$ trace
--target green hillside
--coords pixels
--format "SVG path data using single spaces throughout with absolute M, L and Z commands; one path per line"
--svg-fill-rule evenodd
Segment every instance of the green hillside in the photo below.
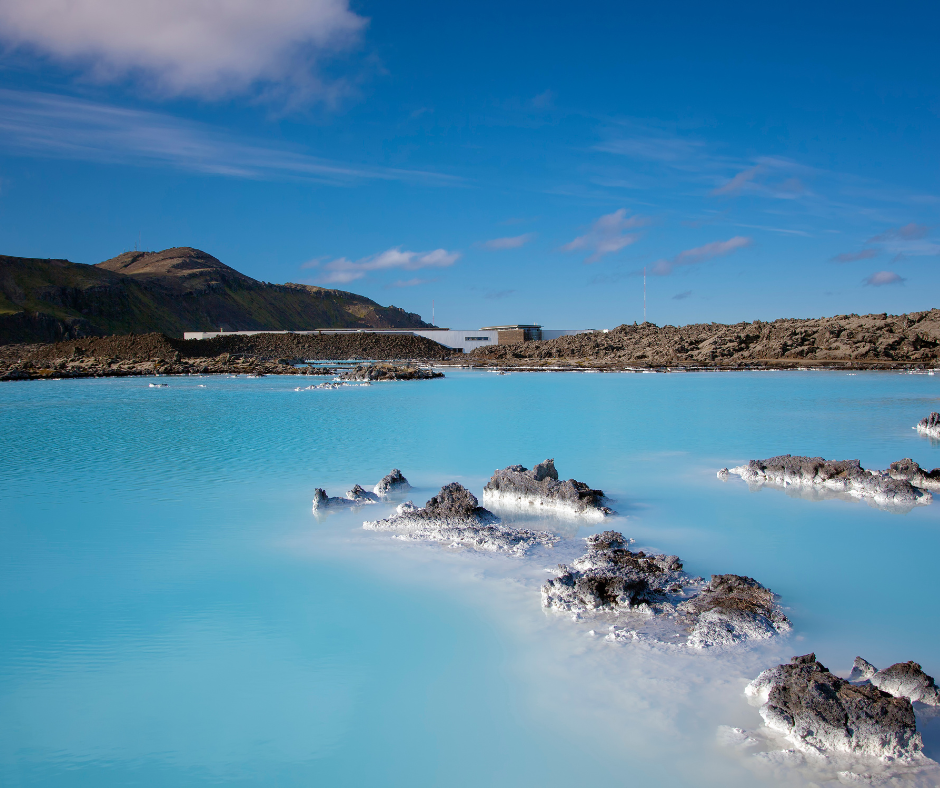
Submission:
M 88 336 L 157 332 L 181 338 L 184 331 L 241 330 L 304 330 L 316 328 L 419 328 L 429 326 L 417 315 L 393 306 L 386 307 L 355 293 L 298 284 L 272 285 L 243 275 L 204 252 L 186 247 L 150 253 L 130 252 L 94 266 L 56 260 L 0 256 L 0 343 L 51 341 Z

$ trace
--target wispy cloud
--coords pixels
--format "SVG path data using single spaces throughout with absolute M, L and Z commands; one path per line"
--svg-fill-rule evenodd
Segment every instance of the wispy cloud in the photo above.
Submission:
M 518 292 L 514 289 L 506 289 L 502 290 L 492 290 L 487 292 L 484 296 L 484 298 L 492 300 L 499 300 L 510 296 Z
M 409 270 L 448 267 L 454 264 L 461 256 L 459 252 L 449 252 L 444 249 L 438 249 L 428 252 L 416 252 L 404 250 L 398 247 L 367 257 L 353 261 L 343 257 L 326 262 L 319 266 L 324 273 L 318 280 L 325 283 L 347 283 L 363 278 L 370 272 L 395 269 Z M 410 286 L 424 282 L 412 280 L 412 284 L 402 284 L 398 286 Z
M 648 225 L 650 220 L 641 216 L 627 216 L 627 210 L 622 208 L 612 213 L 602 216 L 594 222 L 589 232 L 574 239 L 561 247 L 562 251 L 593 250 L 592 254 L 585 259 L 585 263 L 594 263 L 606 255 L 619 251 L 633 243 L 639 238 L 638 234 L 625 232 L 628 230 Z
M 5 44 L 43 55 L 81 68 L 87 76 L 100 81 L 115 81 L 133 77 L 165 95 L 187 94 L 213 98 L 261 85 L 289 85 L 311 97 L 327 95 L 337 87 L 322 78 L 318 65 L 324 59 L 355 46 L 368 20 L 351 11 L 347 0 L 267 0 L 263 3 L 207 0 L 4 0 L 0 5 L 0 36 Z
M 696 140 L 682 138 L 673 136 L 641 134 L 625 137 L 610 139 L 596 145 L 595 149 L 604 152 L 628 156 L 632 158 L 649 160 L 667 163 L 678 162 L 704 149 L 704 143 Z
M 535 233 L 528 233 L 519 236 L 498 238 L 486 241 L 481 245 L 488 250 L 500 250 L 513 249 L 521 247 L 535 238 Z
M 683 300 L 689 298 L 692 294 L 692 290 L 688 290 L 676 294 L 671 298 L 674 300 Z
M 901 284 L 907 280 L 894 272 L 890 271 L 880 271 L 875 273 L 863 280 L 864 285 L 869 286 L 882 286 L 896 284 Z
M 848 252 L 835 255 L 831 259 L 832 262 L 845 263 L 874 258 L 880 254 L 880 250 L 869 248 L 854 252 Z
M 159 113 L 127 109 L 60 95 L 0 90 L 0 143 L 6 150 L 42 157 L 145 166 L 170 166 L 183 170 L 234 178 L 257 180 L 303 180 L 339 185 L 346 185 L 369 180 L 397 180 L 419 182 L 432 185 L 457 184 L 461 179 L 429 172 L 358 165 L 334 161 L 234 136 L 222 130 Z
M 719 196 L 735 194 L 739 192 L 750 182 L 754 179 L 761 170 L 761 166 L 757 165 L 741 171 L 728 181 L 711 192 L 711 196 Z
M 918 240 L 924 238 L 928 233 L 930 228 L 925 225 L 920 225 L 913 222 L 903 226 L 889 229 L 868 239 L 865 243 L 882 243 L 899 240 Z
M 386 289 L 397 288 L 404 288 L 417 286 L 437 281 L 437 278 L 414 278 L 406 280 L 397 280 L 394 282 L 386 285 Z
M 725 241 L 718 241 L 683 251 L 671 259 L 662 259 L 656 262 L 652 268 L 650 273 L 661 276 L 671 274 L 676 266 L 699 264 L 706 260 L 728 255 L 737 250 L 751 245 L 752 239 L 748 237 L 736 236 Z

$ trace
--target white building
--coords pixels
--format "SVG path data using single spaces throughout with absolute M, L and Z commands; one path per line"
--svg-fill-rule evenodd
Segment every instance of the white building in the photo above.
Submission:
M 252 335 L 262 333 L 281 334 L 318 335 L 364 333 L 395 334 L 410 334 L 426 337 L 447 347 L 460 350 L 466 353 L 477 347 L 498 344 L 504 344 L 541 339 L 552 339 L 557 337 L 591 332 L 596 329 L 581 329 L 557 330 L 545 329 L 537 325 L 514 324 L 503 326 L 494 326 L 478 329 L 466 329 L 462 330 L 441 328 L 423 329 L 374 329 L 370 328 L 338 329 L 333 328 L 289 332 L 257 330 L 217 332 L 184 332 L 184 339 L 208 339 L 220 336 L 241 335 Z

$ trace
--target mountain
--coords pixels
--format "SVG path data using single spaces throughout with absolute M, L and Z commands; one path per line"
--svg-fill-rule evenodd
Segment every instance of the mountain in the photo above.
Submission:
M 157 332 L 181 338 L 184 331 L 239 330 L 307 330 L 317 328 L 429 328 L 417 315 L 393 306 L 385 307 L 365 297 L 344 291 L 291 283 L 276 285 L 254 280 L 199 249 L 180 247 L 157 252 L 128 252 L 93 266 L 63 260 L 0 256 L 0 343 L 53 341 L 89 336 Z

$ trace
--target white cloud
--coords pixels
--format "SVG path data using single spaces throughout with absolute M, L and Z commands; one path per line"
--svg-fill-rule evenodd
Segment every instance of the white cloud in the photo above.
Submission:
M 894 272 L 888 271 L 879 271 L 866 278 L 863 283 L 870 286 L 880 286 L 904 283 L 905 279 Z
M 654 264 L 650 273 L 661 276 L 670 274 L 676 266 L 697 264 L 706 260 L 730 254 L 739 249 L 751 245 L 752 239 L 748 237 L 736 236 L 725 241 L 718 241 L 681 252 L 672 259 L 661 259 Z
M 703 149 L 704 143 L 694 140 L 685 139 L 677 137 L 637 135 L 632 137 L 608 140 L 595 146 L 597 150 L 605 152 L 628 156 L 632 158 L 643 159 L 669 163 L 681 161 L 697 153 Z
M 6 44 L 25 49 L 83 68 L 95 79 L 109 81 L 139 76 L 162 93 L 217 96 L 249 88 L 256 84 L 291 83 L 308 94 L 328 90 L 317 75 L 317 62 L 356 43 L 367 20 L 351 11 L 347 0 L 84 0 L 3 0 L 0 4 L 0 35 Z
M 436 279 L 432 279 L 413 278 L 406 280 L 398 280 L 386 286 L 386 288 L 402 288 L 418 286 L 436 281 Z
M 535 237 L 535 233 L 529 233 L 519 236 L 498 238 L 483 242 L 483 247 L 490 250 L 499 250 L 512 249 L 521 247 L 530 241 Z
M 435 267 L 450 267 L 462 256 L 457 252 L 449 252 L 443 249 L 438 249 L 428 252 L 403 251 L 399 246 L 375 255 L 352 261 L 344 257 L 324 263 L 321 267 L 325 273 L 319 280 L 325 283 L 348 283 L 365 277 L 369 272 L 394 269 L 411 270 Z M 413 284 L 422 283 L 412 279 Z
M 562 251 L 575 251 L 585 249 L 590 249 L 594 252 L 584 260 L 587 264 L 598 261 L 605 255 L 619 251 L 639 239 L 639 235 L 624 232 L 627 230 L 644 226 L 650 222 L 646 217 L 634 216 L 627 217 L 626 209 L 620 209 L 612 213 L 602 216 L 594 222 L 589 232 L 574 239 L 561 247 Z
M 0 89 L 0 147 L 28 155 L 139 166 L 172 166 L 180 169 L 222 176 L 258 180 L 309 180 L 340 185 L 375 179 L 416 181 L 431 184 L 457 183 L 460 179 L 423 171 L 364 166 L 328 160 L 297 151 L 273 147 L 254 140 L 236 137 L 219 129 L 182 120 L 166 114 L 127 109 L 59 95 L 5 90 Z

